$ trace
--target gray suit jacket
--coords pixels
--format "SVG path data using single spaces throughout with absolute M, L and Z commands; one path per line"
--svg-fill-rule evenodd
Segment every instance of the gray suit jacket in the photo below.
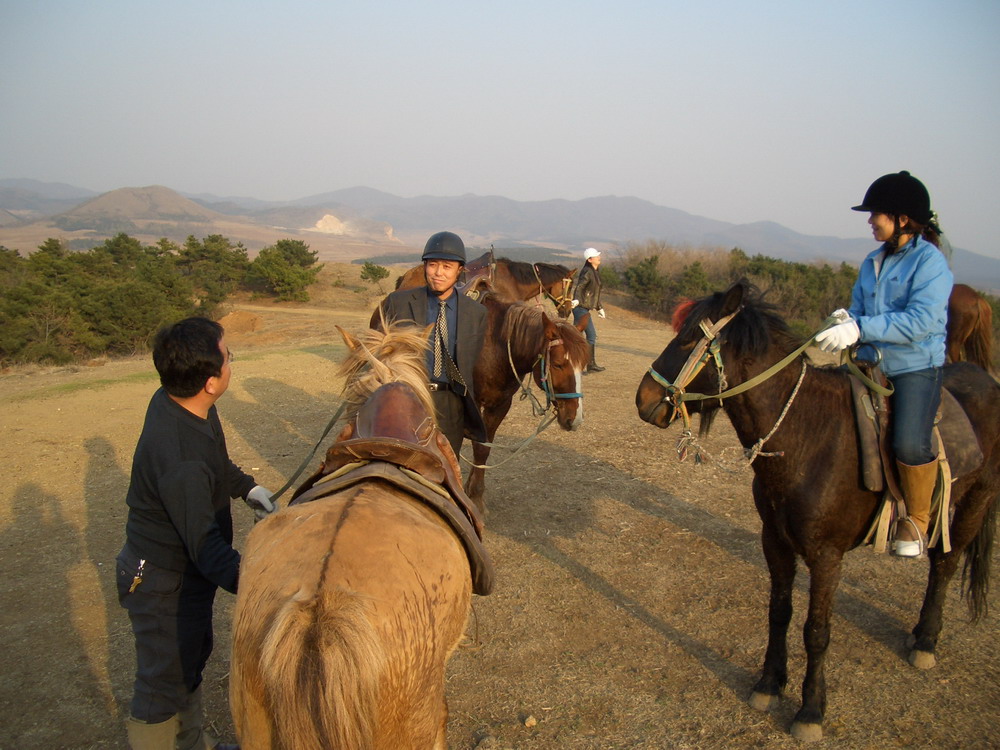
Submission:
M 467 391 L 464 395 L 466 428 L 472 439 L 481 442 L 486 441 L 486 431 L 476 399 L 473 376 L 474 368 L 482 350 L 487 324 L 487 311 L 484 306 L 462 294 L 457 295 L 457 309 L 456 364 L 467 386 Z M 387 322 L 412 321 L 421 327 L 434 323 L 427 320 L 427 293 L 425 285 L 415 288 L 396 291 L 387 296 L 381 305 Z

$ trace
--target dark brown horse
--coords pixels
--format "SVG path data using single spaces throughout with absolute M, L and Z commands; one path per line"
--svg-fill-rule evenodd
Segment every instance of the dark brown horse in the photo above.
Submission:
M 640 381 L 635 401 L 641 419 L 665 429 L 674 420 L 681 405 L 700 414 L 704 434 L 721 404 L 753 462 L 753 498 L 762 523 L 762 545 L 770 575 L 769 636 L 762 674 L 751 695 L 751 705 L 764 711 L 773 704 L 787 681 L 787 632 L 792 613 L 792 594 L 797 558 L 803 558 L 810 572 L 810 597 L 804 632 L 807 666 L 802 688 L 802 705 L 793 722 L 792 734 L 802 740 L 820 739 L 826 704 L 825 657 L 830 638 L 830 618 L 844 553 L 863 542 L 883 497 L 866 489 L 860 477 L 858 446 L 847 371 L 832 367 L 813 367 L 805 355 L 792 356 L 790 364 L 756 385 L 742 390 L 738 387 L 796 351 L 797 343 L 786 325 L 745 281 L 699 301 L 674 319 L 680 330 Z M 990 559 L 1000 481 L 1000 387 L 983 369 L 963 363 L 946 366 L 944 384 L 966 411 L 976 433 L 984 459 L 977 467 L 952 483 L 953 516 L 949 554 L 934 546 L 930 551 L 930 574 L 920 617 L 912 632 L 911 664 L 923 668 L 933 665 L 946 590 L 964 552 L 966 592 L 973 620 L 985 614 Z M 736 390 L 732 397 L 710 399 L 710 395 Z M 693 351 L 701 365 L 686 365 Z M 706 400 L 686 400 L 705 394 Z
M 495 263 L 491 273 L 484 277 L 476 265 L 481 259 L 469 263 L 465 269 L 470 281 L 483 276 L 492 290 L 502 299 L 509 301 L 539 301 L 543 297 L 551 300 L 560 316 L 567 317 L 572 309 L 571 285 L 576 271 L 559 264 L 543 263 L 530 263 L 511 260 L 507 258 L 498 258 Z M 424 284 L 423 265 L 410 269 L 397 280 L 396 290 L 416 287 Z
M 553 409 L 560 427 L 565 430 L 575 430 L 583 420 L 582 389 L 582 372 L 589 360 L 589 346 L 578 328 L 563 320 L 554 320 L 541 310 L 524 304 L 504 301 L 489 293 L 482 300 L 488 311 L 487 327 L 483 349 L 474 371 L 476 392 L 486 428 L 488 442 L 492 442 L 499 426 L 509 411 L 513 397 L 526 375 L 531 372 L 535 382 L 546 396 L 548 406 Z M 469 496 L 484 509 L 485 470 L 473 466 L 467 482 Z M 490 446 L 473 443 L 474 464 L 484 466 L 490 454 Z
M 992 309 L 989 303 L 971 287 L 963 284 L 955 284 L 949 299 L 946 352 L 949 360 L 953 362 L 967 360 L 988 371 L 992 371 Z

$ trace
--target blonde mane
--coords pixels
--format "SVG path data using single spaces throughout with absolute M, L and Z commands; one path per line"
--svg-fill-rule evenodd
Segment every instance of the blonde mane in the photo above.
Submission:
M 435 413 L 428 386 L 429 379 L 426 367 L 426 353 L 429 347 L 429 333 L 432 327 L 418 328 L 410 324 L 393 323 L 386 326 L 386 330 L 366 329 L 354 336 L 338 327 L 348 347 L 348 355 L 341 364 L 338 373 L 346 381 L 341 395 L 345 405 L 344 421 L 351 421 L 356 415 L 358 410 L 380 386 L 393 382 L 400 382 L 410 386 L 430 415 Z

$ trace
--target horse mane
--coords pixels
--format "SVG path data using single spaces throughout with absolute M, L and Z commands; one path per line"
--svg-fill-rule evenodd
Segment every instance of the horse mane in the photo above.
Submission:
M 557 328 L 572 365 L 576 368 L 584 368 L 589 361 L 590 355 L 589 346 L 586 340 L 572 324 L 564 320 L 551 318 L 541 309 L 521 303 L 510 303 L 504 316 L 501 332 L 502 337 L 510 342 L 511 351 L 520 354 L 530 355 L 539 353 L 541 344 L 544 338 L 544 325 L 543 318 L 548 318 Z
M 755 358 L 764 354 L 774 345 L 789 353 L 802 341 L 794 334 L 778 313 L 775 306 L 764 301 L 760 290 L 748 282 L 736 282 L 744 287 L 741 310 L 719 335 L 737 357 Z M 684 302 L 674 314 L 681 324 L 678 336 L 696 339 L 701 337 L 700 324 L 706 317 L 715 322 L 728 313 L 724 308 L 729 292 L 717 292 L 687 305 L 687 315 L 677 315 Z
M 349 421 L 355 417 L 358 410 L 379 387 L 391 382 L 400 382 L 410 386 L 430 415 L 435 413 L 434 408 L 427 385 L 429 379 L 426 367 L 426 352 L 430 348 L 426 329 L 414 327 L 411 323 L 389 323 L 384 332 L 376 329 L 365 329 L 356 335 L 358 346 L 349 349 L 346 359 L 341 363 L 338 374 L 346 379 L 341 397 L 346 405 L 344 420 Z
M 509 274 L 517 283 L 524 284 L 538 283 L 534 268 L 538 268 L 538 275 L 545 284 L 550 283 L 569 274 L 569 269 L 558 264 L 542 263 L 531 264 L 526 262 L 516 261 L 504 257 L 497 259 L 497 265 L 502 264 L 506 266 Z
M 544 262 L 539 262 L 534 265 L 543 283 L 547 285 L 564 278 L 570 276 L 570 269 L 564 265 Z

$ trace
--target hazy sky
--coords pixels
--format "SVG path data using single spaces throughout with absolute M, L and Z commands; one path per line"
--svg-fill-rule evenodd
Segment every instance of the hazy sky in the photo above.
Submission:
M 285 201 L 360 184 L 402 196 L 500 195 L 516 200 L 577 199 L 605 195 L 634 196 L 699 215 L 735 223 L 772 220 L 805 234 L 867 237 L 866 215 L 850 212 L 874 177 L 907 168 L 927 184 L 944 229 L 957 247 L 1000 257 L 1000 240 L 992 228 L 1000 191 L 1000 8 L 998 0 L 771 2 L 669 0 L 442 2 L 200 0 L 196 2 L 0 0 L 0 177 L 25 177 L 99 190 L 156 184 L 187 192 Z

